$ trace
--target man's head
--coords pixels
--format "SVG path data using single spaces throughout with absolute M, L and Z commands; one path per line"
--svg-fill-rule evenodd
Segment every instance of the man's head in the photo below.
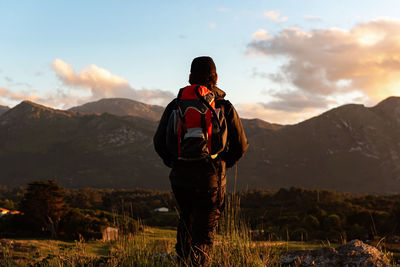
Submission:
M 218 78 L 218 77 L 215 64 L 212 58 L 207 56 L 203 56 L 193 59 L 191 66 L 189 78 L 189 83 L 192 84 L 198 84 L 203 85 L 212 90 L 214 86 L 215 88 Z

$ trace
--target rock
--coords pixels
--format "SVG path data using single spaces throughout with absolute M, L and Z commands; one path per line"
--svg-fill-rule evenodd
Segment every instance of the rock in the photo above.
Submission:
M 337 248 L 324 248 L 317 250 L 291 251 L 284 254 L 279 261 L 280 264 L 294 264 L 297 266 L 327 266 L 325 267 L 334 266 L 370 266 L 381 267 L 392 266 L 384 254 L 374 247 L 366 244 L 359 240 L 354 240 Z

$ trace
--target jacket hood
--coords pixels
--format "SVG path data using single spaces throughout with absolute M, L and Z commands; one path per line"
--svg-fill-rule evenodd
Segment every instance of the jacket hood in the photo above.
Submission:
M 226 95 L 226 93 L 222 90 L 219 88 L 215 86 L 212 90 L 213 94 L 214 93 L 217 100 L 220 99 L 224 99 L 224 98 Z

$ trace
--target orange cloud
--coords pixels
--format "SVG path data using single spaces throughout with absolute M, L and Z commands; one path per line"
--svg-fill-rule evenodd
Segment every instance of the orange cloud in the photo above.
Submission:
M 254 32 L 252 36 L 254 39 L 263 40 L 269 40 L 271 38 L 267 30 L 263 29 L 261 29 L 257 30 L 255 33 Z
M 9 89 L 5 88 L 0 88 L 0 97 L 1 99 L 5 99 L 9 101 L 19 102 L 25 100 L 37 101 L 38 100 L 41 98 L 39 95 L 25 91 L 21 91 L 17 93 L 14 92 Z
M 316 111 L 312 108 L 300 111 L 294 111 L 288 112 L 284 110 L 274 109 L 266 107 L 263 103 L 240 103 L 235 105 L 236 108 L 241 118 L 249 118 L 247 119 L 257 118 L 265 120 L 271 123 L 286 124 L 290 124 L 302 121 L 316 115 Z
M 100 98 L 119 97 L 131 98 L 143 102 L 153 104 L 165 105 L 175 97 L 171 92 L 162 90 L 152 90 L 142 89 L 138 90 L 133 88 L 125 78 L 113 74 L 108 71 L 93 64 L 83 70 L 79 73 L 77 73 L 72 66 L 60 59 L 55 59 L 52 66 L 55 71 L 57 76 L 64 84 L 74 88 L 87 90 L 91 94 L 84 101 L 88 101 L 96 100 Z
M 289 84 L 301 91 L 325 96 L 337 94 L 344 92 L 359 91 L 372 100 L 376 101 L 388 96 L 399 94 L 400 86 L 400 20 L 386 19 L 382 18 L 357 25 L 352 30 L 343 30 L 334 28 L 313 30 L 308 32 L 298 28 L 286 28 L 268 40 L 255 40 L 250 43 L 248 48 L 252 52 L 272 57 L 283 56 L 287 58 L 288 62 L 281 66 L 279 73 L 274 75 L 279 76 Z
M 165 105 L 171 101 L 175 96 L 172 92 L 162 90 L 134 89 L 125 78 L 113 74 L 107 70 L 99 67 L 93 64 L 84 69 L 80 73 L 76 72 L 74 68 L 64 61 L 60 59 L 54 59 L 52 66 L 58 78 L 64 84 L 69 88 L 59 88 L 50 92 L 38 94 L 36 90 L 25 91 L 27 90 L 16 91 L 0 87 L 0 100 L 3 103 L 14 104 L 25 100 L 29 100 L 52 107 L 59 108 L 67 108 L 103 98 L 108 98 L 117 97 L 128 98 L 150 104 Z

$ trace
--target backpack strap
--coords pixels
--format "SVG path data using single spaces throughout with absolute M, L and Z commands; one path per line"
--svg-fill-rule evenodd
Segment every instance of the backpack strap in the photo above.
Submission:
M 222 127 L 219 122 L 218 117 L 216 113 L 214 108 L 207 102 L 203 96 L 201 96 L 198 89 L 199 89 L 199 86 L 198 86 L 195 91 L 196 94 L 200 100 L 206 107 L 210 109 L 213 114 L 213 115 L 217 120 L 218 123 L 217 123 L 220 129 L 222 128 Z
M 181 88 L 179 91 L 178 95 L 176 99 L 177 109 L 178 107 L 178 113 L 180 117 L 181 121 L 181 125 L 183 132 L 182 130 L 183 136 L 187 131 L 186 122 L 184 116 L 183 112 L 182 114 L 181 106 L 180 104 L 182 95 L 184 88 Z
M 201 114 L 201 126 L 203 134 L 207 144 L 208 152 L 211 153 L 211 149 L 209 145 L 209 138 L 206 127 L 206 114 Z
M 181 106 L 180 104 L 182 95 L 184 88 L 180 88 L 179 92 L 176 99 L 175 100 L 178 112 L 177 112 L 180 119 L 178 129 L 178 141 L 177 139 L 178 145 L 178 157 L 180 156 L 181 150 L 180 152 L 181 147 L 180 145 L 182 140 L 183 140 L 185 133 L 186 135 L 187 129 L 185 119 L 183 115 L 182 116 Z
M 183 92 L 184 88 L 181 88 L 178 93 L 177 98 L 177 100 L 180 100 L 181 97 Z
M 208 135 L 206 131 L 207 131 L 206 126 L 206 119 L 205 114 L 201 114 L 201 125 L 204 136 L 208 141 Z

